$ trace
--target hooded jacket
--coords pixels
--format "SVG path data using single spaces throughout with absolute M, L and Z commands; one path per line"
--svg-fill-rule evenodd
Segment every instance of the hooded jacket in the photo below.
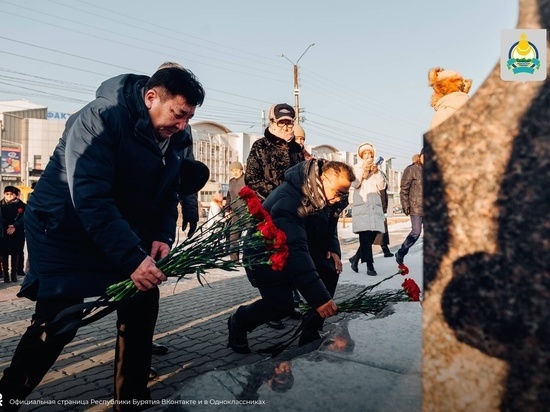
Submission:
M 364 166 L 362 162 L 354 166 L 354 172 L 356 176 L 356 180 L 352 183 L 353 190 L 352 221 L 352 229 L 354 233 L 369 231 L 385 232 L 384 222 L 385 218 L 383 208 L 381 196 L 380 192 L 386 188 L 386 182 L 384 176 L 380 171 L 374 174 L 370 173 L 366 179 L 362 179 Z M 376 152 L 374 146 L 370 145 L 369 149 L 373 151 L 373 158 L 376 158 Z M 360 155 L 362 147 L 368 144 L 363 144 L 359 147 L 358 154 Z
M 277 187 L 284 181 L 285 172 L 291 167 L 304 160 L 301 146 L 293 140 L 288 142 L 274 135 L 266 128 L 264 137 L 256 141 L 252 146 L 247 160 L 245 176 L 245 184 L 257 193 L 262 201 Z
M 74 298 L 102 295 L 108 285 L 129 277 L 149 253 L 152 241 L 164 242 L 171 246 L 174 239 L 177 214 L 177 188 L 182 157 L 186 139 L 184 131 L 173 135 L 164 154 L 157 145 L 155 135 L 144 100 L 144 87 L 149 77 L 129 74 L 107 80 L 97 90 L 96 99 L 69 118 L 62 136 L 28 203 L 25 215 L 25 223 L 29 253 L 30 273 L 26 276 L 20 296 L 35 298 L 69 297 Z M 24 289 L 35 290 L 38 285 L 37 296 L 29 295 Z
M 263 265 L 247 272 L 249 279 L 254 286 L 259 287 L 293 282 L 295 286 L 310 305 L 315 308 L 329 301 L 332 298 L 318 275 L 316 264 L 330 264 L 331 260 L 327 260 L 325 256 L 327 251 L 331 251 L 341 255 L 340 247 L 337 234 L 337 224 L 339 212 L 345 208 L 346 204 L 340 204 L 334 207 L 327 205 L 325 195 L 310 189 L 316 186 L 314 181 L 309 186 L 306 181 L 321 173 L 321 168 L 324 161 L 312 159 L 298 164 L 289 169 L 285 174 L 285 181 L 268 196 L 263 205 L 270 214 L 276 226 L 286 234 L 289 253 L 286 265 L 282 271 L 274 271 L 267 265 Z

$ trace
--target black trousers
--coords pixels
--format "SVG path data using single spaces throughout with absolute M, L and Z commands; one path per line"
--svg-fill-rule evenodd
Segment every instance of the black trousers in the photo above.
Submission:
M 358 252 L 361 262 L 366 263 L 372 265 L 374 261 L 373 258 L 372 247 L 374 240 L 379 232 L 375 231 L 364 231 L 359 233 L 359 248 Z
M 292 282 L 273 286 L 258 287 L 262 298 L 250 304 L 240 307 L 235 314 L 235 320 L 238 325 L 249 331 L 253 330 L 266 322 L 273 320 L 278 320 L 292 314 L 294 307 L 293 288 L 294 286 Z M 332 263 L 332 266 L 320 265 L 317 266 L 317 270 L 320 277 L 332 298 L 336 289 L 339 277 Z M 307 324 L 304 324 L 304 330 L 309 329 L 322 330 L 324 319 L 317 314 L 314 307 L 311 312 L 307 317 Z
M 130 301 L 117 309 L 117 335 L 114 365 L 115 400 L 150 400 L 150 392 L 147 387 L 151 363 L 152 341 L 159 308 L 159 289 L 155 288 L 147 292 L 138 294 Z M 10 405 L 9 399 L 24 400 L 40 382 L 57 359 L 63 349 L 76 336 L 76 331 L 56 335 L 47 331 L 46 323 L 51 320 L 62 310 L 75 304 L 81 303 L 82 299 L 38 299 L 31 324 L 21 338 L 13 357 L 10 366 L 6 369 L 0 382 L 0 392 L 3 396 L 4 410 L 18 410 Z M 144 409 L 131 405 L 115 405 L 115 410 L 139 410 Z

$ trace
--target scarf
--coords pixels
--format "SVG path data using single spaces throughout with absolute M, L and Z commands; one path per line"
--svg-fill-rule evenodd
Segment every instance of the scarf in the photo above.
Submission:
M 315 210 L 319 210 L 325 207 L 327 203 L 327 200 L 325 195 L 320 177 L 320 171 L 323 161 L 323 160 L 312 159 L 304 162 L 304 170 L 306 178 L 304 184 L 303 191 L 306 196 L 308 201 L 306 207 L 309 205 Z

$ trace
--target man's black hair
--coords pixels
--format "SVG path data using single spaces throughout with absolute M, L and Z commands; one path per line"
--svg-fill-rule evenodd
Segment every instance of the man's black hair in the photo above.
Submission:
M 190 70 L 176 67 L 169 67 L 156 71 L 146 84 L 145 89 L 147 91 L 156 87 L 164 88 L 170 96 L 182 96 L 186 99 L 187 103 L 193 106 L 201 106 L 205 97 L 205 92 L 201 84 L 195 76 Z

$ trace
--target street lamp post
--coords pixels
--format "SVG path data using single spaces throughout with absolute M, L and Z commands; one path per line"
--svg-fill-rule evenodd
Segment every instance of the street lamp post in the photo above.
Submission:
M 283 54 L 280 56 L 287 59 L 293 65 L 294 85 L 294 95 L 295 103 L 296 121 L 299 125 L 300 121 L 299 110 L 299 73 L 298 64 L 300 60 L 306 53 L 311 47 L 315 45 L 315 43 L 310 44 L 294 64 L 288 57 Z

